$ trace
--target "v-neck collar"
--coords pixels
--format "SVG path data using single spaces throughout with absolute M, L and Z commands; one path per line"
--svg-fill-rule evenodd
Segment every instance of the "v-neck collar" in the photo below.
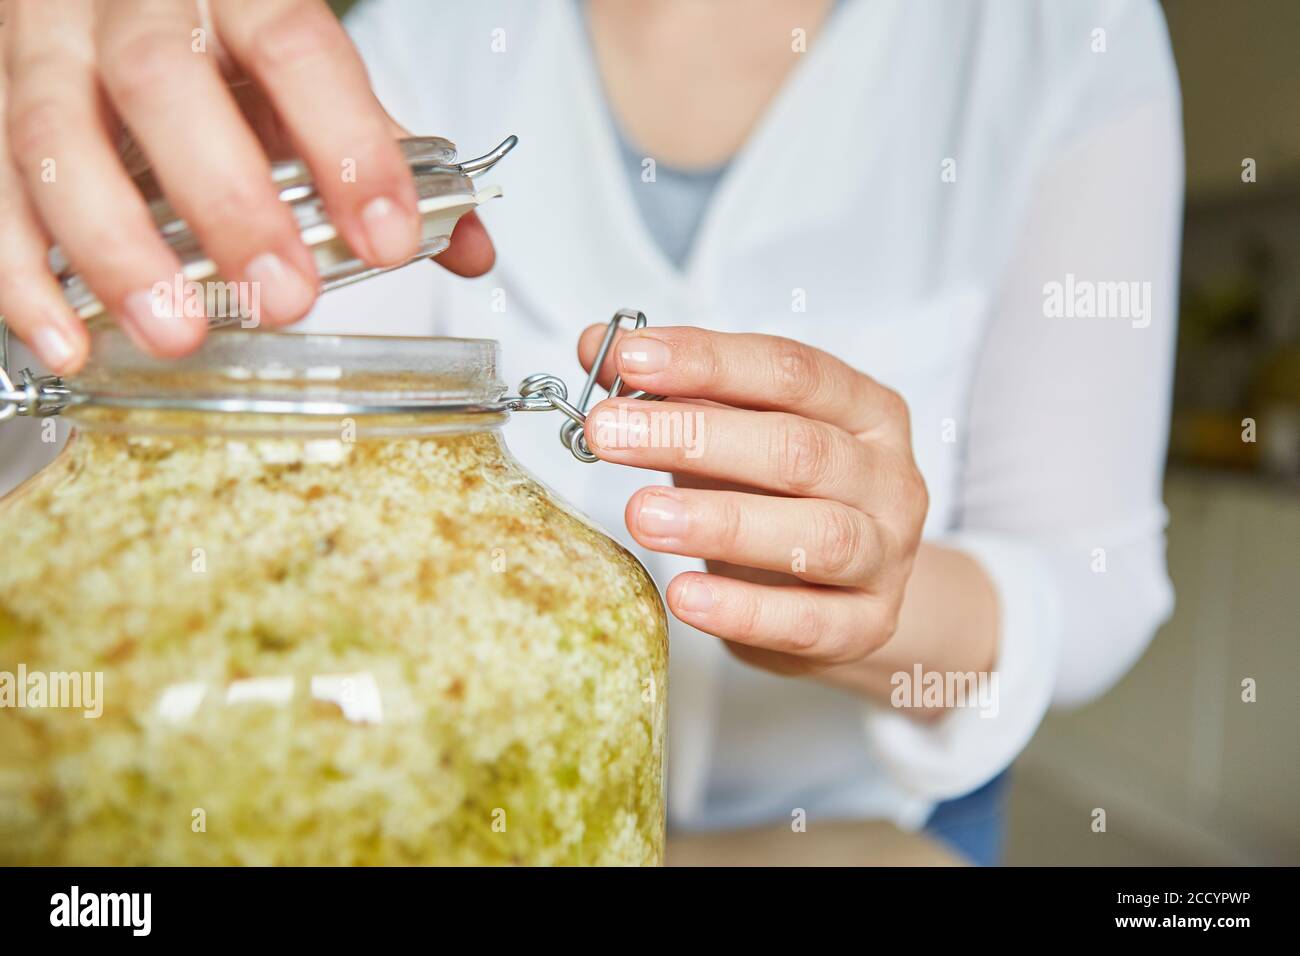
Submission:
M 809 108 L 834 91 L 834 67 L 847 63 L 872 62 L 873 51 L 835 52 L 863 32 L 836 29 L 841 18 L 853 16 L 883 17 L 895 4 L 848 0 L 833 10 L 801 63 L 794 68 L 716 186 L 688 256 L 679 271 L 664 254 L 647 229 L 626 176 L 593 51 L 588 43 L 581 12 L 571 3 L 543 4 L 506 112 L 507 126 L 520 134 L 519 156 L 500 169 L 511 210 L 498 235 L 500 272 L 517 283 L 535 315 L 558 328 L 570 328 L 569 317 L 596 293 L 615 309 L 648 287 L 674 299 L 716 304 L 724 290 L 715 286 L 722 261 L 756 242 L 781 241 L 777 233 L 799 219 L 801 209 L 761 209 L 760 198 L 771 193 L 772 170 L 806 179 L 810 195 L 820 172 L 849 175 L 854 161 L 843 154 L 846 126 L 827 119 L 827 109 Z M 534 254 L 539 244 L 556 245 L 573 255 L 576 266 L 561 278 L 548 272 L 550 258 Z M 881 21 L 870 32 L 884 37 L 886 24 Z M 585 293 L 571 285 L 586 283 Z
M 616 211 L 620 220 L 629 224 L 629 237 L 642 264 L 662 286 L 675 287 L 684 282 L 687 272 L 685 267 L 679 269 L 668 257 L 650 233 L 625 175 L 617 120 L 606 92 L 595 55 L 589 26 L 579 5 L 583 0 L 562 4 L 571 22 L 571 30 L 578 43 L 578 65 L 581 71 L 583 93 L 590 98 L 594 114 L 602 119 L 593 133 L 593 161 L 605 169 L 614 171 L 616 180 L 609 190 L 607 198 L 616 205 Z M 689 253 L 684 266 L 691 260 Z

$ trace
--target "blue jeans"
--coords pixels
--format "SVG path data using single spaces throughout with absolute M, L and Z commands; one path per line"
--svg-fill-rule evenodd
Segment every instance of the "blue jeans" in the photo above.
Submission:
M 1009 780 L 1009 771 L 1004 771 L 983 786 L 963 796 L 942 802 L 936 806 L 925 826 L 925 832 L 976 865 L 983 866 L 997 866 L 1001 860 L 1005 818 L 1006 793 Z

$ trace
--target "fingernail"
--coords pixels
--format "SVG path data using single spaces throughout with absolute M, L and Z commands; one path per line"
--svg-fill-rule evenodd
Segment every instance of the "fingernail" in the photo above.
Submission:
M 638 525 L 641 531 L 649 536 L 661 538 L 680 538 L 685 534 L 688 518 L 687 510 L 682 502 L 663 494 L 648 494 L 643 496 L 637 516 Z
M 419 220 L 387 197 L 377 197 L 369 202 L 363 209 L 361 217 L 373 257 L 381 264 L 394 264 L 404 261 L 417 251 L 419 239 Z
M 682 587 L 678 595 L 676 603 L 679 609 L 690 612 L 702 612 L 711 609 L 715 602 L 714 595 L 712 589 L 698 578 L 690 578 Z
M 61 374 L 69 369 L 76 355 L 77 349 L 70 336 L 57 326 L 46 325 L 39 328 L 33 336 L 33 345 L 37 355 L 51 371 Z
M 314 300 L 316 289 L 303 275 L 274 253 L 268 252 L 260 255 L 249 262 L 244 271 L 248 280 L 255 284 L 260 308 L 272 322 L 288 322 L 305 314 Z M 260 322 L 261 316 L 249 317 Z
M 619 344 L 619 356 L 620 368 L 628 372 L 651 373 L 662 371 L 668 367 L 671 356 L 670 350 L 666 344 L 659 340 L 647 337 L 634 335 L 624 338 Z
M 190 349 L 202 335 L 207 322 L 202 318 L 188 319 L 182 315 L 174 315 L 168 301 L 155 295 L 152 291 L 142 290 L 129 294 L 125 299 L 119 317 L 121 324 L 136 345 L 148 352 L 160 352 L 170 355 L 181 354 Z

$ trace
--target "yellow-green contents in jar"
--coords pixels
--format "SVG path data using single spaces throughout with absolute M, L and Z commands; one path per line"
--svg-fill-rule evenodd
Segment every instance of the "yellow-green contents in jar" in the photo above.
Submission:
M 102 672 L 102 717 L 51 707 L 0 709 L 0 864 L 647 864 L 661 861 L 667 645 L 663 607 L 653 584 L 632 555 L 565 508 L 514 463 L 494 430 L 382 437 L 236 432 L 196 414 L 84 411 L 84 430 L 56 462 L 0 504 L 7 556 L 0 565 L 0 672 Z

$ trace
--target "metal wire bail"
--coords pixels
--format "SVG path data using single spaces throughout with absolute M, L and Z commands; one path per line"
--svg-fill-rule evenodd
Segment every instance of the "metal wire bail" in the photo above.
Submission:
M 595 356 L 578 402 L 578 408 L 582 413 L 581 419 L 570 416 L 570 420 L 562 425 L 560 435 L 562 443 L 580 460 L 591 463 L 598 460 L 587 443 L 583 429 L 589 402 L 598 377 L 624 319 L 633 321 L 633 331 L 643 328 L 649 323 L 643 312 L 627 309 L 619 309 L 609 323 L 602 342 Z M 636 390 L 622 397 L 654 401 L 664 397 Z M 609 398 L 620 397 L 622 389 L 622 375 L 616 375 L 608 394 Z
M 474 178 L 490 169 L 517 145 L 519 138 L 515 135 L 510 135 L 491 151 L 479 157 L 456 164 L 457 169 L 470 178 Z
M 630 320 L 634 325 L 633 330 L 644 328 L 649 323 L 643 312 L 621 308 L 610 321 L 601 344 L 595 356 L 582 391 L 576 404 L 569 402 L 564 382 L 549 373 L 537 373 L 526 378 L 521 384 L 519 397 L 503 399 L 506 405 L 512 411 L 560 410 L 567 418 L 560 430 L 560 441 L 580 462 L 593 463 L 600 459 L 591 451 L 585 438 L 584 427 L 587 416 L 587 409 L 601 369 L 623 321 Z M 663 396 L 650 394 L 640 390 L 622 394 L 622 376 L 616 375 L 609 392 L 609 397 L 623 397 L 652 401 L 662 400 Z

